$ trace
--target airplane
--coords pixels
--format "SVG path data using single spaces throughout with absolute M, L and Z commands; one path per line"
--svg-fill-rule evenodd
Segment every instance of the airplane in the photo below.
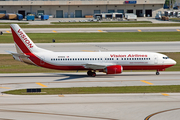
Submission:
M 163 71 L 167 68 L 172 66 L 176 64 L 176 61 L 163 54 L 152 52 L 131 51 L 119 52 L 55 52 L 37 47 L 33 42 L 19 26 L 18 24 L 11 24 L 10 26 L 15 44 L 17 53 L 12 52 L 8 52 L 13 56 L 14 59 L 25 63 L 31 65 L 35 65 L 41 67 L 52 69 L 61 70 L 87 70 L 87 75 L 90 76 L 95 77 L 96 75 L 96 71 L 103 72 L 107 74 L 119 74 L 123 72 L 123 70 L 156 70 L 156 75 L 160 75 L 159 71 Z

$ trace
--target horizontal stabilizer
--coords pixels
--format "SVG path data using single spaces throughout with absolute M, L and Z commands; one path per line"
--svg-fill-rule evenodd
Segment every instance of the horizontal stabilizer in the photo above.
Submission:
M 9 51 L 5 51 L 16 57 L 26 58 L 30 57 L 27 55 L 21 54 Z

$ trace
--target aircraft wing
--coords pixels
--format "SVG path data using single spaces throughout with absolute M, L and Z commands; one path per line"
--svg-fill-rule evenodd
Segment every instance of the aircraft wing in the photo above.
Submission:
M 30 57 L 27 55 L 21 54 L 9 51 L 5 51 L 16 57 L 26 58 Z
M 94 63 L 90 64 L 86 63 L 88 64 L 84 64 L 82 65 L 86 68 L 97 70 L 95 69 L 103 69 L 107 67 L 108 66 L 115 65 L 117 64 L 111 63 Z

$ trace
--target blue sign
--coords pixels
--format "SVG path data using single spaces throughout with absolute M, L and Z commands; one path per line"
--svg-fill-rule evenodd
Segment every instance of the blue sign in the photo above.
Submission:
M 138 2 L 136 1 L 125 1 L 125 4 L 136 4 Z

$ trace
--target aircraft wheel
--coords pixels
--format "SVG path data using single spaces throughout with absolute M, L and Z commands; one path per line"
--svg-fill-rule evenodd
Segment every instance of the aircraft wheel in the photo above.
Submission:
M 156 74 L 157 75 L 161 74 L 157 71 Z
M 91 76 L 94 77 L 96 76 L 96 73 L 94 72 L 93 71 Z
M 87 73 L 88 76 L 91 76 L 92 74 L 91 70 L 90 72 L 89 70 Z

